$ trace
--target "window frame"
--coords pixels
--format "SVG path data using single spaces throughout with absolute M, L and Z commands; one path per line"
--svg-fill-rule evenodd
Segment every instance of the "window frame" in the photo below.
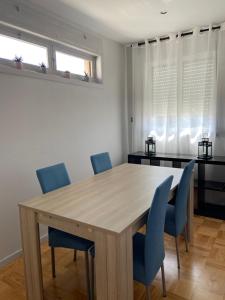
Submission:
M 3 72 L 12 70 L 12 74 L 18 71 L 18 75 L 20 74 L 29 77 L 35 77 L 34 74 L 42 74 L 46 80 L 46 78 L 50 80 L 70 83 L 74 83 L 83 81 L 84 76 L 77 74 L 71 72 L 71 76 L 69 79 L 64 77 L 64 72 L 56 70 L 56 51 L 57 51 L 90 61 L 92 62 L 91 71 L 91 75 L 88 82 L 83 83 L 87 84 L 91 83 L 100 85 L 102 82 L 102 78 L 98 78 L 97 75 L 98 73 L 102 74 L 102 64 L 98 65 L 99 70 L 97 70 L 97 61 L 101 60 L 101 56 L 97 54 L 81 49 L 69 44 L 64 43 L 60 41 L 45 37 L 38 34 L 32 33 L 12 27 L 0 24 L 0 34 L 10 37 L 18 39 L 25 42 L 31 43 L 38 46 L 44 46 L 47 50 L 47 55 L 48 63 L 47 74 L 43 73 L 40 68 L 41 67 L 31 64 L 23 63 L 24 68 L 21 70 L 16 70 L 15 64 L 13 60 L 5 59 L 0 57 L 0 69 L 2 65 L 2 69 Z M 3 66 L 7 66 L 6 70 Z
M 0 34 L 26 42 L 42 47 L 46 48 L 47 50 L 47 54 L 48 66 L 47 70 L 51 70 L 50 57 L 50 52 L 49 50 L 50 46 L 48 42 L 44 39 L 38 37 L 23 31 L 18 30 L 14 30 L 10 28 L 3 28 L 5 29 L 0 28 Z M 40 67 L 36 65 L 26 63 L 22 63 L 25 68 L 25 70 L 32 70 L 38 72 L 38 71 L 41 73 Z M 5 59 L 0 57 L 0 64 L 2 64 L 13 67 L 15 65 L 13 60 Z
M 91 80 L 95 81 L 96 79 L 95 72 L 92 71 L 92 70 L 96 69 L 93 67 L 97 65 L 96 64 L 97 56 L 92 55 L 88 53 L 85 53 L 79 50 L 71 48 L 66 47 L 62 45 L 54 43 L 53 46 L 53 56 L 54 70 L 55 74 L 58 74 L 62 76 L 64 75 L 64 71 L 57 70 L 56 52 L 60 52 L 64 54 L 66 54 L 79 58 L 93 62 L 92 63 L 92 64 L 90 79 Z M 82 80 L 84 76 L 77 74 L 71 72 L 71 78 L 74 78 Z

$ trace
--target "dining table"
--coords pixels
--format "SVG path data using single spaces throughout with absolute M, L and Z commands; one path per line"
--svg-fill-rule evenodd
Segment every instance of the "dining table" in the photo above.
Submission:
M 157 186 L 163 182 L 170 175 L 174 176 L 168 201 L 174 197 L 182 175 L 183 169 L 133 164 L 124 163 L 104 172 L 90 177 L 81 181 L 39 196 L 19 204 L 22 244 L 25 269 L 25 276 L 27 300 L 48 300 L 44 297 L 43 278 L 41 260 L 41 249 L 39 223 L 94 241 L 95 246 L 94 268 L 95 272 L 95 291 L 97 300 L 133 300 L 133 251 L 132 246 L 133 236 L 146 222 L 147 217 Z M 193 176 L 192 176 L 188 201 L 187 217 L 188 221 L 188 239 L 192 241 L 193 195 Z

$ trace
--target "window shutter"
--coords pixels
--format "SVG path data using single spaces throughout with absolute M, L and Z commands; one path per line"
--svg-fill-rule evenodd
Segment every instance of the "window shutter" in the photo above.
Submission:
M 177 114 L 177 65 L 163 65 L 161 66 L 153 67 L 153 113 L 154 117 L 164 117 L 168 115 L 172 116 Z
M 215 101 L 214 97 L 214 93 L 216 70 L 215 58 L 208 59 L 197 60 L 193 62 L 184 62 L 183 67 L 183 83 L 182 87 L 183 93 L 183 102 L 182 113 L 184 117 L 191 114 L 193 117 L 200 116 L 209 116 L 212 101 Z

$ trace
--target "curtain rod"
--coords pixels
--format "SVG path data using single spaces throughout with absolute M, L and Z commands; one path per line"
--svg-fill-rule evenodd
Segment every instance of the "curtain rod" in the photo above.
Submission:
M 191 31 L 187 32 L 181 33 L 181 37 L 188 36 L 188 35 L 192 35 L 193 33 L 193 31 Z M 159 38 L 159 41 L 163 41 L 168 40 L 171 38 L 168 36 L 164 37 Z M 151 39 L 147 42 L 150 44 L 157 42 L 157 40 L 155 39 Z M 214 26 L 213 25 L 212 30 L 217 30 L 221 28 L 221 26 L 219 25 L 218 26 Z M 209 28 L 203 28 L 205 29 L 200 29 L 200 33 L 209 31 Z M 143 42 L 139 42 L 135 45 L 140 46 L 145 45 L 145 44 L 144 40 Z M 131 44 L 130 47 L 133 47 L 134 44 Z M 176 34 L 176 39 L 178 36 L 178 34 Z

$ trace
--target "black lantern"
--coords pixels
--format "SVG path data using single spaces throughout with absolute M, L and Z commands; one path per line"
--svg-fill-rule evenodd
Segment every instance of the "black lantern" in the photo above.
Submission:
M 154 139 L 152 138 L 154 137 L 148 137 L 146 141 L 145 142 L 145 154 L 149 156 L 155 155 L 156 153 L 156 143 Z
M 198 144 L 198 158 L 203 159 L 208 159 L 212 158 L 212 142 L 209 141 L 209 138 L 202 138 L 202 142 L 201 140 Z

